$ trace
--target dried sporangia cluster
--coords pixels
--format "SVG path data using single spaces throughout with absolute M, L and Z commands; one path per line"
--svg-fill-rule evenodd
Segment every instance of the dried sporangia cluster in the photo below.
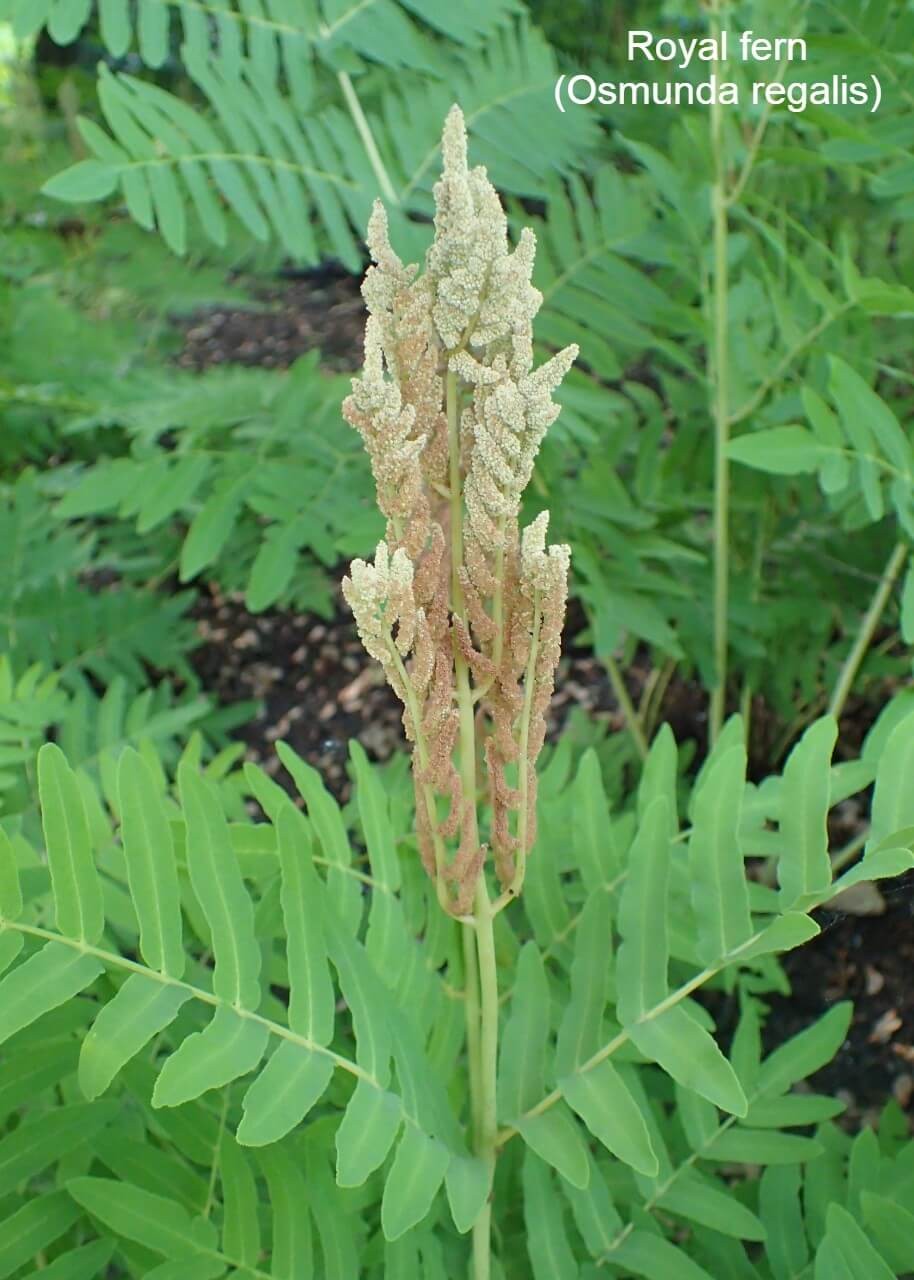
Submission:
M 460 916 L 468 912 L 489 844 L 506 900 L 520 890 L 527 853 L 535 839 L 536 761 L 545 737 L 545 714 L 553 689 L 566 601 L 569 549 L 546 545 L 547 512 L 519 531 L 520 502 L 544 433 L 560 412 L 551 396 L 578 353 L 572 345 L 534 369 L 531 325 L 543 299 L 531 283 L 536 238 L 527 228 L 511 251 L 504 211 L 484 167 L 468 169 L 465 121 L 456 105 L 449 113 L 443 132 L 443 174 L 435 186 L 435 233 L 422 271 L 403 264 L 390 245 L 385 209 L 376 201 L 366 239 L 373 261 L 362 286 L 368 310 L 364 366 L 343 406 L 344 417 L 363 435 L 387 527 L 372 564 L 356 559 L 342 586 L 367 651 L 383 665 L 388 680 L 404 704 L 404 727 L 412 744 L 420 851 L 444 908 Z M 477 808 L 479 777 L 486 774 L 491 815 L 488 845 L 480 840 Z

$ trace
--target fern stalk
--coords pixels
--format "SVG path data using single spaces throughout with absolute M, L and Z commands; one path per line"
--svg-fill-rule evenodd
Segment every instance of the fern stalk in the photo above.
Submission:
M 365 366 L 342 410 L 365 440 L 387 529 L 372 564 L 357 559 L 342 586 L 368 651 L 382 663 L 389 681 L 404 703 L 404 725 L 412 744 L 419 848 L 441 906 L 460 921 L 463 935 L 467 1072 L 472 1149 L 485 1170 L 486 1191 L 472 1225 L 472 1280 L 491 1280 L 492 1189 L 497 1149 L 496 1077 L 499 1048 L 499 998 L 493 921 L 522 888 L 528 854 L 535 839 L 536 759 L 543 744 L 567 595 L 568 548 L 546 546 L 546 512 L 521 533 L 517 518 L 542 435 L 559 412 L 551 396 L 577 352 L 572 346 L 534 370 L 531 324 L 543 298 L 530 284 L 535 242 L 527 229 L 511 252 L 503 208 L 483 169 L 468 169 L 464 120 L 456 106 L 447 118 L 443 140 L 444 173 L 435 187 L 435 234 L 422 274 L 402 264 L 389 243 L 385 210 L 375 205 L 367 241 L 374 261 L 362 285 L 369 312 L 365 341 Z M 502 893 L 492 901 L 485 876 L 490 847 Z M 478 772 L 483 761 L 488 783 L 487 805 L 480 811 Z
M 840 717 L 853 684 L 908 554 L 908 544 L 900 541 L 894 547 L 881 576 L 876 590 L 861 623 L 855 640 L 842 666 L 828 705 L 828 713 L 836 718 Z
M 713 255 L 712 306 L 712 338 L 709 368 L 714 428 L 713 587 L 713 626 L 714 682 L 711 697 L 709 733 L 711 746 L 716 741 L 723 725 L 725 709 L 728 651 L 729 525 L 729 464 L 727 454 L 729 434 L 728 335 L 728 231 L 725 145 L 723 135 L 723 113 L 721 103 L 714 101 L 709 109 L 714 179 L 711 192 Z M 720 14 L 721 0 L 711 0 L 711 32 L 719 49 L 721 25 Z M 723 64 L 715 60 L 714 71 L 718 82 L 723 74 Z

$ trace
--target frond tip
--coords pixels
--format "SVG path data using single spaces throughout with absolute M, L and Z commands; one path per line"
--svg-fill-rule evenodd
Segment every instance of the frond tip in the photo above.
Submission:
M 436 878 L 441 903 L 459 915 L 468 909 L 487 847 L 479 841 L 475 787 L 469 788 L 467 764 L 458 769 L 455 754 L 467 752 L 465 724 L 474 703 L 482 706 L 483 757 L 488 765 L 493 856 L 502 883 L 516 893 L 535 830 L 535 761 L 543 742 L 567 594 L 568 548 L 545 546 L 546 514 L 520 538 L 518 523 L 523 491 L 530 480 L 543 436 L 560 411 L 551 396 L 578 353 L 573 344 L 534 369 L 532 323 L 543 299 L 531 280 L 537 242 L 527 227 L 512 249 L 502 203 L 483 166 L 469 168 L 464 115 L 457 104 L 447 114 L 442 137 L 443 172 L 435 187 L 435 233 L 421 273 L 404 265 L 391 246 L 385 209 L 375 202 L 366 237 L 373 259 L 362 288 L 368 308 L 364 368 L 342 410 L 366 443 L 387 528 L 372 565 L 356 560 L 343 587 L 367 650 L 383 664 L 388 680 L 403 702 L 406 733 L 413 743 L 419 841 L 424 864 Z M 449 804 L 443 820 L 438 799 Z

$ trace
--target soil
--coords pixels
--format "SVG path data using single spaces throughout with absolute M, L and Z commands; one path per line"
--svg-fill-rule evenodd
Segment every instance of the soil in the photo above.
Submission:
M 848 1037 L 834 1059 L 808 1082 L 815 1090 L 840 1097 L 848 1106 L 847 1118 L 852 1125 L 873 1122 L 890 1096 L 910 1115 L 914 1115 L 914 991 L 910 978 L 914 957 L 914 874 L 908 873 L 881 888 L 886 910 L 882 914 L 864 917 L 821 911 L 816 916 L 823 933 L 801 949 L 782 958 L 791 986 L 790 997 L 774 997 L 765 1036 L 769 1049 L 809 1025 L 837 1001 L 850 999 L 855 1006 Z
M 373 759 L 384 761 L 404 742 L 399 704 L 363 651 L 341 596 L 330 620 L 278 609 L 250 615 L 239 597 L 224 596 L 213 585 L 201 592 L 194 609 L 201 640 L 192 661 L 205 690 L 225 705 L 253 698 L 262 702 L 261 713 L 239 730 L 249 757 L 284 782 L 273 744 L 282 738 L 321 772 L 329 788 L 343 801 L 348 797 L 348 741 L 357 737 Z M 869 1122 L 890 1096 L 914 1118 L 914 989 L 909 982 L 914 960 L 914 876 L 891 883 L 875 916 L 820 911 L 821 936 L 783 961 L 791 986 L 790 997 L 773 996 L 764 1035 L 769 1049 L 811 1023 L 837 1000 L 850 998 L 856 1006 L 848 1039 L 835 1060 L 810 1080 L 812 1088 L 844 1097 L 850 1127 Z M 185 333 L 178 364 L 195 370 L 230 362 L 282 369 L 316 346 L 329 368 L 351 370 L 360 364 L 364 309 L 356 280 L 333 264 L 257 291 L 256 308 L 208 308 L 176 320 Z M 550 736 L 557 735 L 574 706 L 613 731 L 624 729 L 624 720 L 602 665 L 579 639 L 585 622 L 578 606 L 569 610 L 556 696 L 550 718 Z M 707 732 L 707 697 L 697 683 L 674 677 L 665 690 L 657 714 L 671 725 L 678 742 L 696 742 L 695 765 L 704 756 Z M 749 775 L 757 779 L 778 765 L 769 755 L 782 727 L 767 707 L 755 703 Z M 859 744 L 876 715 L 878 703 L 850 702 L 840 739 Z M 853 837 L 866 814 L 852 802 L 833 813 L 833 836 L 839 844 Z M 652 675 L 646 653 L 638 652 L 624 679 L 637 706 Z
M 360 365 L 366 312 L 357 279 L 332 263 L 307 272 L 288 272 L 284 284 L 255 287 L 252 291 L 258 305 L 248 308 L 204 307 L 173 319 L 184 334 L 184 344 L 176 359 L 179 366 L 199 371 L 213 365 L 231 363 L 268 368 L 286 368 L 307 351 L 319 348 L 324 366 L 335 371 L 353 371 Z

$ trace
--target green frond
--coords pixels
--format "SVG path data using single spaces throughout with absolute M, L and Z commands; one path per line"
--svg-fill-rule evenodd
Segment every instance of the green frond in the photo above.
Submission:
M 175 1113 L 218 1090 L 233 1089 L 232 1123 L 241 1144 L 260 1147 L 277 1142 L 298 1126 L 328 1090 L 350 1095 L 336 1140 L 339 1183 L 358 1186 L 384 1164 L 384 1231 L 391 1239 L 424 1219 L 453 1161 L 470 1161 L 445 1093 L 426 1056 L 427 1032 L 414 1027 L 359 939 L 362 882 L 352 873 L 349 838 L 340 812 L 309 767 L 284 748 L 282 757 L 305 797 L 307 817 L 283 797 L 271 822 L 255 827 L 226 821 L 221 785 L 204 777 L 188 758 L 178 766 L 179 791 L 173 799 L 163 792 L 161 778 L 133 748 L 119 752 L 112 809 L 120 817 L 116 833 L 104 830 L 98 798 L 56 745 L 45 745 L 38 754 L 38 777 L 49 881 L 25 841 L 6 842 L 0 886 L 0 937 L 23 940 L 21 954 L 0 983 L 0 1038 L 14 1046 L 35 1027 L 78 1006 L 92 1022 L 78 1052 L 78 1083 L 89 1102 L 114 1089 L 134 1089 L 141 1078 L 152 1114 Z M 107 1197 L 108 1210 L 97 1209 L 89 1179 L 71 1186 L 77 1202 L 115 1231 L 168 1257 L 176 1256 L 156 1225 L 155 1192 L 122 1180 L 124 1202 Z M 228 1225 L 249 1185 L 247 1159 L 235 1147 L 222 1169 L 227 1219 L 221 1248 L 231 1258 L 250 1251 L 250 1226 Z M 270 886 L 278 884 L 284 944 L 275 954 L 263 931 Z M 385 800 L 376 792 L 374 849 L 389 830 Z M 289 989 L 288 1008 L 265 989 L 268 982 Z M 340 1020 L 331 967 L 349 1012 Z M 441 989 L 428 992 L 434 1004 L 449 1004 Z M 196 955 L 195 934 L 212 960 Z M 58 1069 L 73 1071 L 70 1054 Z
M 118 189 L 139 226 L 158 229 L 175 253 L 186 251 L 188 216 L 196 217 L 205 236 L 219 246 L 227 240 L 226 210 L 232 213 L 255 240 L 275 239 L 292 259 L 311 263 L 329 252 L 354 271 L 362 262 L 361 236 L 374 198 L 380 194 L 389 207 L 395 238 L 414 257 L 424 250 L 426 233 L 412 216 L 429 214 L 431 188 L 438 172 L 439 121 L 455 99 L 461 102 L 476 139 L 473 159 L 497 169 L 503 190 L 544 199 L 557 176 L 570 172 L 597 140 L 599 130 L 584 114 L 559 118 L 551 97 L 557 69 L 553 52 L 527 21 L 503 22 L 498 14 L 482 48 L 430 48 L 440 74 L 404 75 L 403 83 L 353 80 L 342 70 L 329 104 L 317 111 L 287 96 L 280 85 L 278 63 L 228 39 L 213 48 L 205 41 L 189 38 L 183 47 L 183 62 L 209 108 L 203 111 L 153 84 L 100 67 L 99 100 L 110 133 L 85 118 L 79 124 L 92 159 L 82 160 L 47 183 L 46 193 L 70 201 L 98 200 Z M 357 5 L 338 20 L 353 38 L 360 23 L 403 12 L 389 0 Z M 371 26 L 373 40 L 384 49 L 383 27 Z M 395 38 L 390 45 L 401 55 L 408 45 Z

